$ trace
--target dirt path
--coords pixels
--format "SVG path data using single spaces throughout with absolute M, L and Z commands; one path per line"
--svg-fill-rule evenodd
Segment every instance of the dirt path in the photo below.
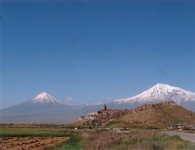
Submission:
M 163 131 L 163 133 L 167 133 L 169 135 L 177 135 L 183 139 L 186 140 L 190 141 L 194 143 L 195 143 L 195 134 L 189 133 L 180 132 L 176 131 Z
M 70 138 L 68 137 L 0 137 L 0 150 L 41 150 L 45 148 L 47 149 L 48 148 L 64 142 L 68 140 Z

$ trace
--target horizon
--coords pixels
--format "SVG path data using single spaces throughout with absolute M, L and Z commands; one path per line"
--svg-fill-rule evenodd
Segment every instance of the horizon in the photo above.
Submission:
M 40 92 L 45 91 L 55 97 L 63 103 L 68 105 L 102 103 L 117 99 L 134 96 L 140 93 L 158 83 L 162 83 L 181 88 L 195 93 L 195 74 L 194 17 L 195 1 L 191 0 L 183 1 L 167 0 L 169 1 L 149 1 L 145 0 L 137 1 L 88 1 L 77 0 L 73 2 L 64 0 L 56 1 L 23 1 L 18 0 L 14 1 L 0 1 L 0 8 L 1 17 L 0 30 L 0 49 L 0 109 L 15 105 L 21 103 L 30 99 Z
M 64 104 L 68 106 L 68 105 L 72 106 L 87 105 L 95 105 L 106 104 L 110 102 L 114 102 L 115 100 L 119 100 L 124 98 L 127 99 L 125 98 L 130 98 L 138 95 L 141 94 L 146 91 L 154 87 L 159 84 L 165 85 L 166 86 L 170 86 L 174 88 L 181 88 L 183 90 L 187 91 L 189 90 L 187 90 L 183 89 L 183 88 L 170 85 L 162 83 L 158 83 L 149 88 L 144 90 L 145 91 L 142 91 L 136 95 L 128 96 L 130 97 L 125 97 L 117 99 L 113 99 L 109 101 L 105 102 L 88 103 L 78 104 L 68 104 L 64 103 L 59 99 L 58 99 L 54 96 L 46 91 L 43 91 L 39 93 L 33 97 L 32 97 L 28 100 L 24 101 L 20 103 L 19 104 L 23 103 L 28 102 L 26 101 L 31 101 L 37 98 L 38 97 L 40 97 L 40 95 L 46 94 L 53 97 L 56 101 L 62 103 L 60 104 Z M 17 105 L 19 105 L 17 104 L 15 104 L 4 108 L 0 108 L 1 109 L 3 109 Z M 191 91 L 188 92 L 191 92 L 195 94 L 195 92 Z

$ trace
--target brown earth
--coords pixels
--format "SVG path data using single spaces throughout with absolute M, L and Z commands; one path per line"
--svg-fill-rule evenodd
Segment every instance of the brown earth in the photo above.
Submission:
M 173 102 L 166 102 L 162 103 L 156 104 L 151 104 L 143 105 L 127 113 L 119 119 L 120 121 L 125 122 L 125 123 L 130 125 L 130 127 L 139 127 L 144 128 L 142 127 L 149 128 L 166 128 L 172 124 L 195 124 L 195 113 L 184 108 L 180 106 Z
M 172 124 L 179 124 L 177 123 L 186 124 L 195 124 L 195 113 L 184 108 L 171 101 L 167 102 L 155 104 L 146 104 L 131 110 L 114 110 L 110 109 L 106 110 L 102 110 L 98 111 L 98 113 L 95 119 L 93 119 L 87 118 L 81 121 L 78 121 L 72 124 L 72 126 L 79 127 L 91 126 L 92 127 L 109 127 L 113 128 L 114 127 L 141 128 L 166 128 Z
M 70 137 L 0 137 L 0 150 L 41 150 L 45 148 L 49 148 L 62 143 L 70 139 L 68 138 Z

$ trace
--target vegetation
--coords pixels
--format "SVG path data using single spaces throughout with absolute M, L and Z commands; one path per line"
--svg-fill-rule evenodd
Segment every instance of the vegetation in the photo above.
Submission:
M 4 127 L 0 127 L 0 135 L 1 137 L 5 137 L 7 136 L 11 137 L 15 136 L 13 137 L 20 136 L 18 137 L 34 136 L 38 137 L 41 136 L 64 136 L 64 133 L 60 132 L 59 131 L 45 128 L 46 129 L 40 128 L 14 128 Z
M 54 149 L 55 150 L 62 150 L 66 149 L 71 150 L 113 150 L 136 149 L 140 149 L 145 150 L 152 149 L 150 150 L 171 149 L 195 149 L 195 145 L 187 141 L 183 140 L 177 136 L 169 136 L 157 130 L 130 129 L 129 132 L 117 132 L 110 129 L 77 129 L 79 130 L 65 128 L 63 127 L 59 128 L 55 127 L 50 128 L 44 127 L 46 128 L 40 127 L 42 128 L 36 127 L 38 128 L 22 127 L 18 128 L 14 127 L 6 127 L 0 126 L 0 138 L 13 137 L 13 138 L 20 137 L 29 137 L 29 141 L 31 136 L 32 138 L 37 137 L 69 137 L 70 140 L 55 144 L 50 147 L 50 150 Z M 116 122 L 112 122 L 115 124 Z
M 69 141 L 56 146 L 57 147 L 55 147 L 51 149 L 60 150 L 80 150 L 81 149 L 79 141 L 79 137 L 74 135 L 70 135 L 70 140 Z
M 107 150 L 114 150 L 135 149 L 140 149 L 145 150 L 151 149 L 155 150 L 164 149 L 195 149 L 195 145 L 187 141 L 182 140 L 182 139 L 177 136 L 169 136 L 158 131 L 149 131 L 144 130 L 140 131 L 136 131 L 132 133 L 125 134 L 123 133 L 114 133 L 109 131 L 95 132 L 86 132 L 81 134 L 81 139 L 80 144 L 83 149 L 88 150 L 94 149 Z

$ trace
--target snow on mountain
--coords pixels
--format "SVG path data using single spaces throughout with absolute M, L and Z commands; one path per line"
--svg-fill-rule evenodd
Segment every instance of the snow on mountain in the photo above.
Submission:
M 6 108 L 0 110 L 0 123 L 27 123 L 48 124 L 59 124 L 68 123 L 72 122 L 75 118 L 78 118 L 80 112 L 77 112 L 80 110 L 76 109 L 76 110 L 70 106 L 65 105 L 61 103 L 55 98 L 53 97 L 49 94 L 45 92 L 42 92 L 35 97 L 29 100 L 19 104 Z
M 179 104 L 183 102 L 195 102 L 195 93 L 188 91 L 182 89 L 178 87 L 175 87 L 168 85 L 160 83 L 157 84 L 148 90 L 143 92 L 140 94 L 136 96 L 128 98 L 120 99 L 114 101 L 114 103 L 120 103 L 118 104 L 127 103 L 132 103 L 136 102 L 141 103 L 145 103 L 149 102 L 154 103 L 162 101 L 173 101 Z
M 60 103 L 57 99 L 53 97 L 49 94 L 45 92 L 43 92 L 39 94 L 31 100 L 30 101 L 30 102 L 38 104 L 60 104 Z

